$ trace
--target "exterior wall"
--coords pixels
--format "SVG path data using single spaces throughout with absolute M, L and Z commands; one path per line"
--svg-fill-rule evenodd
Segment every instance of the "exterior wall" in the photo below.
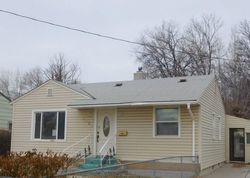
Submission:
M 129 135 L 125 136 L 117 136 L 117 154 L 120 159 L 129 161 L 136 160 L 146 160 L 165 157 L 172 156 L 192 156 L 192 119 L 191 119 L 186 106 L 180 106 L 181 124 L 181 130 L 180 137 L 170 137 L 166 138 L 162 137 L 153 137 L 153 107 L 119 108 L 117 112 L 117 131 L 122 130 L 127 130 Z M 191 108 L 197 123 L 198 123 L 199 106 L 195 106 Z M 196 124 L 196 152 L 198 155 L 198 137 L 199 139 L 198 130 L 198 124 Z
M 225 161 L 225 142 L 224 138 L 225 132 L 224 134 L 225 122 L 225 115 L 224 108 L 222 100 L 219 89 L 215 80 L 213 80 L 204 92 L 199 101 L 200 105 L 201 105 L 200 114 L 200 135 L 201 133 L 200 142 L 200 157 L 201 169 L 204 169 Z M 213 114 L 215 114 L 215 116 L 220 116 L 222 125 L 221 132 L 221 140 L 214 140 L 213 137 Z
M 4 97 L 0 94 L 0 129 L 8 130 L 9 128 L 9 123 L 10 123 L 12 119 L 11 120 L 12 116 L 12 106 L 10 104 L 9 100 Z
M 11 151 L 26 151 L 35 148 L 39 151 L 46 151 L 49 149 L 56 152 L 60 152 L 67 147 L 86 136 L 93 131 L 93 110 L 80 110 L 74 109 L 67 107 L 68 104 L 77 99 L 82 99 L 87 98 L 82 95 L 75 92 L 53 81 L 49 81 L 49 82 L 31 92 L 25 96 L 21 98 L 13 104 L 13 125 Z M 52 109 L 66 109 L 66 132 L 65 136 L 66 140 L 56 141 L 48 141 L 44 140 L 38 141 L 33 140 L 32 135 L 32 115 L 34 110 L 50 110 Z M 53 95 L 49 97 L 48 92 L 49 87 L 53 89 Z M 75 150 L 79 149 L 76 145 Z
M 250 120 L 245 119 L 232 116 L 226 115 L 226 125 L 225 134 L 226 152 L 226 160 L 227 162 L 231 161 L 228 159 L 230 158 L 229 155 L 230 154 L 229 151 L 229 128 L 244 128 L 245 130 L 245 140 L 246 140 L 246 133 L 250 133 Z M 248 163 L 250 162 L 250 144 L 247 144 L 246 141 L 245 141 L 245 162 Z

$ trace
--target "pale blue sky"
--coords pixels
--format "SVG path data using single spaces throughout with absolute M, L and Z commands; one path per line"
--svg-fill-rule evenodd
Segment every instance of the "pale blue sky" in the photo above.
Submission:
M 238 23 L 244 19 L 250 19 L 250 0 L 156 0 L 84 0 L 24 0 L 20 1 L 16 0 L 0 0 L 0 9 L 12 11 L 25 15 L 30 16 L 81 29 L 132 40 L 136 40 L 144 30 L 152 28 L 164 21 L 173 20 L 183 26 L 193 17 L 199 17 L 204 14 L 208 14 L 212 13 L 223 20 L 224 24 L 221 34 L 224 40 L 228 41 L 230 38 L 231 27 Z M 38 65 L 45 66 L 53 55 L 59 52 L 64 53 L 66 57 L 79 64 L 82 69 L 81 81 L 85 82 L 92 82 L 122 80 L 131 80 L 134 73 L 139 65 L 136 61 L 133 53 L 134 45 L 113 41 L 66 30 L 30 21 L 5 14 L 0 13 L 0 70 L 10 70 L 19 69 L 23 71 Z

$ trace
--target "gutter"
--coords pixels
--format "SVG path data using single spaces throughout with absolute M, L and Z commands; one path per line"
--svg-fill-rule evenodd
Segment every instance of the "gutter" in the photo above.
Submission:
M 84 105 L 78 104 L 69 104 L 68 107 L 77 109 L 86 108 L 90 108 L 107 107 L 128 106 L 146 106 L 163 105 L 186 105 L 187 103 L 188 102 L 190 104 L 197 104 L 199 103 L 195 100 L 189 100 L 191 101 L 176 101 L 158 102 L 135 102 L 117 103 L 112 103 L 94 104 L 82 104 Z
M 190 116 L 192 120 L 192 156 L 195 156 L 195 119 L 192 111 L 190 105 L 190 103 L 187 103 L 187 108 Z

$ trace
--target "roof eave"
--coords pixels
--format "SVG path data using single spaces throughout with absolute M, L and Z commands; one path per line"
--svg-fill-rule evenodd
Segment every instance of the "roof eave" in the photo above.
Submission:
M 194 104 L 198 104 L 197 100 L 188 100 L 184 101 L 171 101 L 153 102 L 136 102 L 118 103 L 113 103 L 95 104 L 75 104 L 67 105 L 71 108 L 79 109 L 88 108 L 92 108 L 109 107 L 123 107 L 140 106 L 150 106 L 159 105 L 157 106 L 164 105 L 180 105 L 189 104 L 193 105 Z

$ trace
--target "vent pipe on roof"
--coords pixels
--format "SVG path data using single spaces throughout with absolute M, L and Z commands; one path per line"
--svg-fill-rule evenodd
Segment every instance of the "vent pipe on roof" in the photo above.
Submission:
M 147 73 L 143 72 L 142 67 L 139 67 L 137 72 L 135 73 L 134 74 L 134 80 L 143 80 L 147 78 L 146 75 L 146 74 Z

